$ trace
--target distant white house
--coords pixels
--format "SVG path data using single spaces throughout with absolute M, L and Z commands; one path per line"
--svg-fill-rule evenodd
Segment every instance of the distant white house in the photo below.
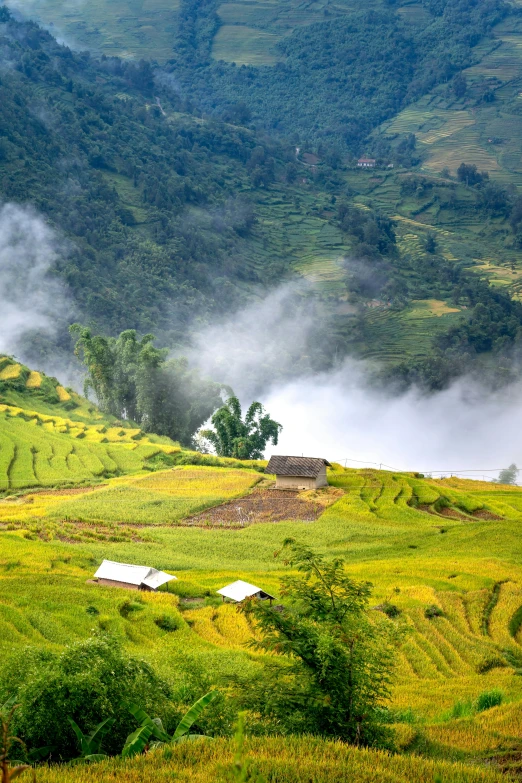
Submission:
M 224 601 L 227 599 L 237 603 L 241 602 L 249 598 L 256 598 L 262 600 L 269 600 L 271 604 L 274 597 L 258 587 L 241 580 L 238 580 L 217 591 L 217 593 L 221 595 Z
M 94 575 L 98 583 L 103 585 L 119 587 L 123 587 L 129 589 L 155 591 L 162 585 L 178 578 L 151 567 L 126 564 L 107 560 L 104 560 Z
M 376 164 L 376 159 L 365 157 L 363 157 L 358 160 L 357 165 L 358 167 L 365 168 L 375 168 Z

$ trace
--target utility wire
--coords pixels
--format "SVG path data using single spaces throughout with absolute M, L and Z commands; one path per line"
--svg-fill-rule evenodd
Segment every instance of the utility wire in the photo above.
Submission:
M 453 474 L 474 473 L 479 473 L 498 472 L 506 468 L 478 469 L 467 469 L 451 470 L 447 469 L 443 470 L 416 470 L 414 471 L 397 468 L 381 462 L 380 463 L 369 461 L 358 460 L 351 458 L 339 458 L 332 461 L 340 463 L 344 462 L 346 467 L 346 462 L 351 462 L 368 465 L 374 465 L 379 467 L 379 469 L 385 468 L 397 472 L 404 472 L 435 473 Z

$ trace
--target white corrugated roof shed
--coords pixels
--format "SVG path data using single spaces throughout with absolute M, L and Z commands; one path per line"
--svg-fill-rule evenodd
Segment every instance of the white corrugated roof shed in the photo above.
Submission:
M 115 562 L 104 559 L 94 577 L 138 586 L 144 584 L 152 589 L 156 589 L 161 585 L 178 578 L 158 570 L 147 566 L 140 566 Z
M 275 598 L 260 588 L 241 580 L 238 580 L 217 591 L 221 595 L 234 601 L 239 602 L 251 597 L 258 595 L 261 597 Z

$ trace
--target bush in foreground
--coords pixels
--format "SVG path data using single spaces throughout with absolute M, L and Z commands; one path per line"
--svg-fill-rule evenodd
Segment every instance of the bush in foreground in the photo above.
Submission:
M 172 720 L 173 706 L 169 699 L 169 688 L 145 661 L 128 656 L 115 638 L 101 636 L 71 645 L 60 655 L 30 651 L 20 657 L 18 666 L 10 670 L 8 682 L 3 685 L 3 689 L 9 689 L 19 705 L 14 717 L 13 725 L 14 733 L 21 737 L 30 749 L 52 745 L 52 758 L 66 760 L 77 757 L 77 739 L 67 718 L 71 718 L 87 733 L 106 718 L 115 718 L 115 724 L 104 740 L 105 751 L 110 755 L 120 752 L 127 736 L 135 727 L 135 721 L 122 703 L 126 700 L 133 700 L 143 705 L 145 709 L 164 715 Z

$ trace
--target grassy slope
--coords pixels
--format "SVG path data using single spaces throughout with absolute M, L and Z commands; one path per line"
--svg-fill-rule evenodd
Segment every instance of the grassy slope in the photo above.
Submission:
M 338 469 L 330 473 L 330 481 L 346 493 L 312 525 L 291 521 L 275 524 L 259 524 L 237 531 L 183 526 L 182 517 L 200 507 L 245 493 L 255 480 L 255 474 L 245 470 L 189 466 L 143 478 L 123 477 L 92 493 L 66 497 L 42 492 L 12 501 L 1 501 L 0 624 L 2 645 L 8 649 L 29 643 L 57 648 L 73 639 L 86 638 L 97 623 L 85 609 L 94 604 L 102 627 L 126 638 L 131 649 L 153 660 L 167 677 L 176 679 L 176 662 L 189 654 L 212 668 L 218 681 L 223 673 L 255 665 L 256 656 L 244 650 L 251 631 L 232 606 L 221 606 L 211 597 L 216 589 L 239 577 L 261 585 L 277 595 L 281 564 L 272 556 L 286 536 L 294 536 L 329 554 L 346 557 L 351 575 L 375 583 L 375 605 L 389 599 L 402 610 L 398 622 L 408 630 L 400 651 L 392 708 L 409 715 L 408 722 L 397 724 L 399 746 L 428 748 L 433 755 L 451 759 L 475 758 L 518 747 L 522 720 L 521 683 L 515 671 L 522 659 L 519 632 L 511 636 L 508 623 L 522 603 L 522 562 L 517 551 L 522 511 L 522 489 L 453 479 L 435 481 L 404 474 Z M 129 562 L 145 562 L 179 575 L 174 589 L 181 595 L 201 596 L 200 604 L 178 604 L 178 597 L 164 593 L 145 596 L 146 610 L 127 620 L 117 610 L 126 595 L 118 590 L 102 590 L 86 583 L 103 557 Z M 473 701 L 480 693 L 495 686 L 503 691 L 506 704 L 482 714 L 451 720 L 443 718 L 456 701 Z M 157 614 L 166 611 L 177 614 L 180 609 L 187 622 L 174 635 L 161 630 L 153 622 Z M 425 608 L 434 604 L 444 610 L 441 617 L 426 619 Z M 496 605 L 488 611 L 495 584 L 500 584 Z M 127 494 L 129 505 L 116 506 L 115 498 Z
M 16 491 L 31 487 L 74 485 L 97 482 L 109 477 L 141 470 L 155 457 L 179 453 L 180 447 L 166 438 L 145 434 L 138 428 L 104 415 L 90 402 L 73 391 L 64 389 L 56 380 L 36 371 L 32 371 L 8 357 L 0 357 L 0 491 Z

